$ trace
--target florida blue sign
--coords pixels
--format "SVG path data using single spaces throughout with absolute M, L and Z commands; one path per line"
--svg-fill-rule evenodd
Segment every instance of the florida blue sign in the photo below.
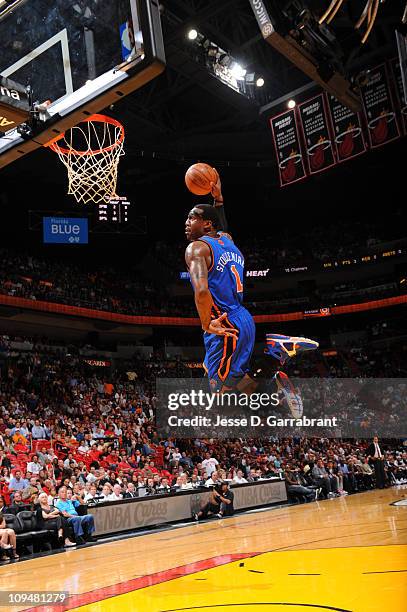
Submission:
M 43 235 L 44 243 L 71 244 L 88 244 L 88 218 L 82 218 L 48 217 L 43 217 Z

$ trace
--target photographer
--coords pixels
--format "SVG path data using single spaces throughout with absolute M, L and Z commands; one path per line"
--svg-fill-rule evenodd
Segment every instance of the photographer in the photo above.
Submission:
M 234 512 L 233 502 L 234 498 L 234 493 L 230 489 L 228 482 L 223 482 L 220 486 L 220 492 L 216 486 L 215 492 L 220 502 L 220 509 L 218 513 L 218 517 L 222 518 L 225 516 L 232 516 Z
M 198 521 L 202 518 L 206 518 L 210 516 L 217 516 L 219 519 L 226 515 L 228 516 L 233 514 L 233 503 L 234 495 L 232 491 L 230 491 L 228 483 L 220 483 L 214 487 L 210 494 L 209 501 L 203 506 L 199 512 L 194 514 L 194 518 Z

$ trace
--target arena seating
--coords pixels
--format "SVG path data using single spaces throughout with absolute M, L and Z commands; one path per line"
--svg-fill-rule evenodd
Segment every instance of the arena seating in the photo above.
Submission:
M 205 483 L 212 471 L 205 467 L 204 458 L 210 456 L 220 478 L 235 479 L 240 468 L 247 482 L 296 471 L 302 485 L 314 490 L 319 489 L 309 473 L 317 458 L 322 458 L 326 467 L 330 459 L 334 462 L 332 476 L 336 484 L 335 495 L 351 494 L 370 489 L 375 484 L 373 472 L 363 465 L 368 440 L 312 439 L 227 440 L 202 441 L 202 447 L 196 447 L 192 441 L 162 440 L 155 431 L 155 403 L 154 380 L 157 373 L 161 376 L 174 373 L 173 362 L 167 362 L 160 353 L 149 359 L 136 358 L 107 375 L 90 372 L 78 355 L 66 355 L 34 342 L 31 351 L 9 351 L 10 337 L 2 336 L 2 368 L 8 374 L 0 379 L 0 484 L 7 525 L 15 530 L 19 549 L 25 554 L 58 546 L 54 532 L 38 528 L 34 512 L 39 493 L 46 492 L 51 503 L 58 497 L 57 487 L 64 483 L 72 492 L 72 496 L 80 505 L 78 512 L 86 511 L 85 501 L 92 500 L 91 484 L 96 483 L 94 496 L 114 501 L 113 486 L 119 485 L 120 496 L 128 494 L 133 483 L 135 492 L 141 488 L 149 495 L 186 489 Z M 350 370 L 363 375 L 380 375 L 392 368 L 391 373 L 401 372 L 400 351 L 375 351 L 366 345 L 355 352 L 340 351 L 334 356 L 319 356 L 309 363 L 292 364 L 293 373 L 306 375 L 348 376 Z M 397 440 L 389 440 L 385 442 L 387 483 L 392 485 L 407 479 L 407 453 Z M 17 470 L 21 471 L 24 484 L 16 493 L 12 481 Z M 289 492 L 289 498 L 297 503 L 305 501 L 304 495 Z M 40 466 L 31 473 L 27 466 L 36 462 L 36 455 Z M 128 371 L 137 373 L 135 380 L 128 380 Z M 45 437 L 37 437 L 42 431 Z

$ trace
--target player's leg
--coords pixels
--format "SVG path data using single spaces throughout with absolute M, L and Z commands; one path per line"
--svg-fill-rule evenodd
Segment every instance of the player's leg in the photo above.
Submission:
M 224 392 L 236 389 L 237 385 L 245 375 L 248 370 L 254 345 L 255 335 L 255 328 L 253 320 L 250 314 L 244 309 L 240 309 L 235 313 L 229 315 L 225 322 L 228 327 L 234 327 L 237 331 L 237 337 L 225 336 L 220 336 L 205 334 L 204 338 L 206 353 L 204 364 L 209 380 L 211 390 L 215 392 Z
M 313 340 L 302 337 L 290 336 L 268 333 L 270 334 L 266 334 L 266 345 L 265 354 L 270 356 L 277 360 L 280 364 L 282 366 L 290 359 L 304 352 L 317 349 L 319 347 L 319 343 Z
M 253 359 L 250 370 L 238 385 L 238 390 L 242 393 L 250 394 L 257 390 L 259 385 L 262 381 L 274 379 L 278 389 L 284 397 L 293 417 L 298 418 L 302 416 L 303 410 L 303 406 L 301 396 L 287 375 L 280 370 L 290 359 L 306 351 L 318 349 L 319 344 L 315 341 L 307 338 L 299 337 L 292 337 L 284 335 L 274 334 L 266 334 L 266 346 L 262 357 Z
M 204 333 L 205 357 L 203 365 L 209 381 L 209 385 L 212 392 L 219 392 L 223 390 L 225 377 L 224 374 L 226 372 L 230 362 L 230 358 L 234 351 L 238 340 L 229 336 L 222 336 Z
M 252 358 L 255 340 L 255 326 L 253 318 L 246 309 L 242 308 L 235 313 L 231 314 L 228 319 L 231 325 L 239 330 L 238 339 L 236 345 L 228 363 L 224 369 L 220 371 L 220 377 L 224 384 L 224 388 L 237 389 L 240 383 L 250 369 L 250 365 Z

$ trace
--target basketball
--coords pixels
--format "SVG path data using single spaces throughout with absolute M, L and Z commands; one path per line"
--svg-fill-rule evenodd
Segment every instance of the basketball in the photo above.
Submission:
M 218 174 L 216 170 L 209 165 L 204 163 L 196 163 L 187 170 L 185 177 L 185 182 L 189 191 L 196 195 L 205 195 L 211 192 L 211 188 L 210 182 L 216 183 L 218 179 Z

